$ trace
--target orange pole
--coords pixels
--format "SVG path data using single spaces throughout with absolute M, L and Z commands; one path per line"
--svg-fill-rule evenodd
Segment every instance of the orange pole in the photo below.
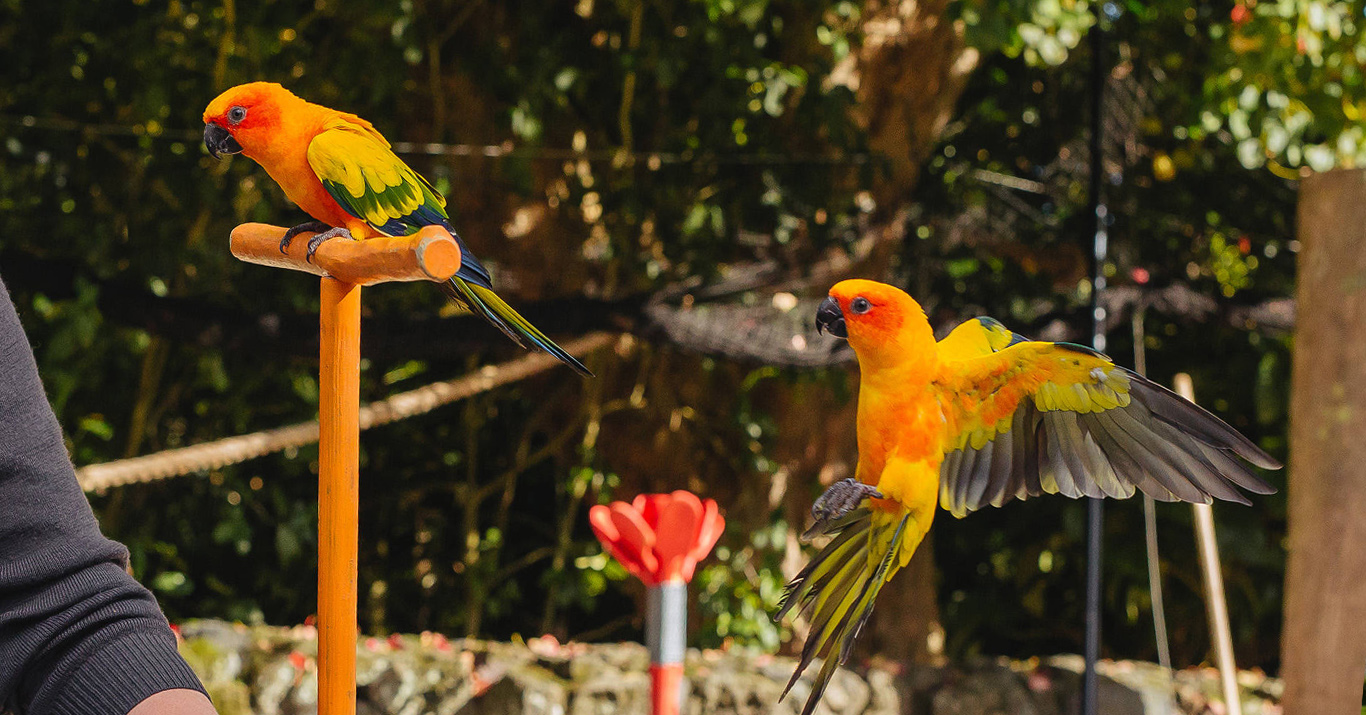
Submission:
M 357 623 L 359 370 L 361 286 L 326 277 L 321 280 L 319 402 L 320 443 L 319 452 L 319 543 L 318 606 L 319 652 L 318 715 L 354 715 L 356 695 L 355 676 Z
M 278 246 L 286 231 L 283 227 L 251 223 L 236 227 L 230 238 L 231 254 L 243 261 L 321 275 L 319 403 L 319 452 L 318 715 L 354 715 L 356 711 L 355 675 L 357 628 L 359 373 L 361 286 L 390 281 L 446 280 L 460 269 L 460 246 L 445 227 L 429 226 L 410 236 L 376 238 L 359 241 L 333 239 L 322 243 L 313 257 L 306 256 L 309 233 L 297 235 L 283 254 Z

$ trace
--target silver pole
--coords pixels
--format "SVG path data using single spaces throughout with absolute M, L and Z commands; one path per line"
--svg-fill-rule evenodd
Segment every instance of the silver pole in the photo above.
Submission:
M 1241 703 L 1237 679 L 1237 670 L 1233 650 L 1229 620 L 1219 554 L 1216 541 L 1212 507 L 1207 504 L 1193 504 L 1196 530 L 1205 589 L 1208 619 L 1226 707 L 1228 715 L 1242 715 Z M 1190 376 L 1181 372 L 1173 378 L 1176 392 L 1194 404 L 1193 386 Z

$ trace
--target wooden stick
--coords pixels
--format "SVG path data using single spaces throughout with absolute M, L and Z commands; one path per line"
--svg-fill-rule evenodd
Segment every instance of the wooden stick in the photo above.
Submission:
M 229 248 L 235 257 L 246 262 L 330 276 L 354 285 L 370 285 L 390 281 L 447 280 L 460 269 L 462 252 L 447 230 L 439 226 L 427 226 L 412 236 L 374 238 L 358 241 L 337 238 L 322 242 L 310 263 L 306 256 L 308 240 L 314 233 L 300 233 L 292 239 L 286 253 L 281 253 L 279 245 L 286 231 L 283 227 L 247 222 L 232 231 Z
M 1242 715 L 1241 701 L 1237 678 L 1237 670 L 1232 643 L 1231 630 L 1211 504 L 1192 504 L 1204 584 L 1206 593 L 1207 614 L 1227 713 L 1231 715 Z M 1178 373 L 1174 378 L 1175 391 L 1190 402 L 1195 403 L 1192 380 L 1187 373 Z
M 354 715 L 356 694 L 355 673 L 357 632 L 359 367 L 361 287 L 324 276 L 321 280 L 319 402 L 320 445 L 319 450 L 319 556 L 318 589 L 319 668 L 318 691 L 319 715 Z

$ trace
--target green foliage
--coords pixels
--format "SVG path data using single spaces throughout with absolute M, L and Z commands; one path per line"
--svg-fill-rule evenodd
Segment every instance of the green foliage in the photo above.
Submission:
M 34 343 L 44 380 L 80 465 L 311 419 L 319 397 L 311 329 L 317 282 L 232 261 L 223 238 L 243 220 L 290 224 L 303 219 L 259 168 L 243 158 L 214 163 L 199 146 L 201 108 L 225 86 L 256 79 L 280 80 L 307 98 L 363 114 L 395 141 L 469 143 L 464 154 L 404 156 L 450 198 L 455 222 L 501 283 L 535 296 L 626 296 L 713 278 L 754 259 L 798 275 L 818 260 L 855 249 L 870 227 L 858 194 L 880 178 L 852 112 L 856 96 L 830 75 L 860 47 L 864 7 L 848 0 L 580 0 L 576 3 L 468 2 L 227 3 L 185 0 L 169 3 L 2 3 L 0 38 L 7 50 L 0 100 L 0 265 Z M 430 414 L 366 432 L 362 440 L 361 625 L 369 631 L 437 629 L 495 637 L 553 631 L 567 636 L 630 637 L 635 596 L 623 571 L 600 554 L 585 521 L 586 506 L 620 495 L 684 486 L 720 497 L 734 518 L 715 559 L 699 569 L 700 643 L 775 646 L 781 631 L 767 619 L 780 591 L 788 516 L 766 498 L 786 420 L 763 391 L 845 390 L 842 373 L 802 376 L 639 345 L 598 354 L 592 383 L 554 372 Z M 1293 276 L 1293 180 L 1301 169 L 1360 161 L 1360 18 L 1346 2 L 1187 3 L 1110 5 L 1111 63 L 1140 77 L 1146 100 L 1122 175 L 1111 176 L 1112 284 L 1185 282 L 1197 291 L 1247 301 L 1288 294 Z M 1073 0 L 957 0 L 948 9 L 981 62 L 908 203 L 910 230 L 895 269 L 938 321 L 990 312 L 1024 331 L 1075 314 L 1085 301 L 1078 244 L 1089 232 L 1084 177 L 1059 158 L 1083 140 L 1092 4 Z M 106 533 L 130 545 L 134 573 L 153 588 L 171 617 L 213 616 L 280 623 L 303 621 L 313 610 L 317 450 L 308 448 L 182 479 L 123 488 L 93 499 Z M 1080 506 L 1048 498 L 935 526 L 944 620 L 952 654 L 1074 650 L 1080 641 Z M 1289 352 L 1284 340 L 1153 312 L 1143 323 L 1151 375 L 1191 371 L 1205 403 L 1282 454 Z M 1279 496 L 1221 516 L 1239 645 L 1257 663 L 1274 663 L 1285 503 Z M 1120 654 L 1144 654 L 1150 647 L 1136 505 L 1111 508 L 1106 641 Z M 366 358 L 363 397 L 372 400 L 514 354 L 510 345 L 465 358 L 427 352 L 416 328 L 411 353 Z M 445 301 L 421 285 L 366 289 L 367 331 L 440 315 Z M 1189 662 L 1203 656 L 1198 598 L 1178 586 L 1171 606 L 1179 655 Z M 1193 550 L 1170 547 L 1168 569 L 1180 584 L 1194 584 Z M 982 173 L 1046 184 L 1046 193 L 1001 193 Z M 1163 511 L 1164 547 L 1186 533 L 1185 511 Z M 1023 207 L 1014 219 L 972 230 L 963 217 L 998 216 L 1001 206 Z M 507 230 L 524 208 L 541 223 L 528 237 Z M 1131 341 L 1117 335 L 1109 350 L 1126 363 Z M 161 319 L 165 313 L 202 318 L 193 328 Z
M 1237 147 L 1239 160 L 1250 169 L 1269 161 L 1283 166 L 1282 174 L 1304 167 L 1320 172 L 1338 166 L 1361 166 L 1366 158 L 1360 117 L 1366 106 L 1366 80 L 1360 67 L 1366 59 L 1366 40 L 1362 34 L 1361 3 L 1324 0 L 1266 0 L 1234 4 L 1227 21 L 1211 25 L 1208 32 L 1214 40 L 1212 58 L 1215 68 L 1205 83 L 1205 99 L 1210 107 L 1201 113 L 1201 128 L 1207 131 L 1226 130 Z
M 1010 58 L 1021 57 L 1031 64 L 1054 66 L 1062 64 L 1077 46 L 1095 20 L 1090 3 L 1085 0 L 1043 0 L 1037 3 L 1018 0 L 966 0 L 956 5 L 956 10 L 965 25 L 964 36 L 969 45 L 988 53 L 998 51 Z
M 780 519 L 750 534 L 748 542 L 735 551 L 727 545 L 717 548 L 714 561 L 700 568 L 694 583 L 703 620 L 696 632 L 700 647 L 718 647 L 725 644 L 757 647 L 766 650 L 775 650 L 780 643 L 781 629 L 771 618 L 781 597 L 786 580 L 783 576 L 781 558 L 788 525 Z
M 1160 62 L 1173 70 L 1196 59 L 1204 79 L 1183 129 L 1193 142 L 1213 134 L 1219 142 L 1234 145 L 1241 165 L 1252 170 L 1269 162 L 1277 173 L 1290 178 L 1302 170 L 1324 171 L 1336 167 L 1356 167 L 1366 162 L 1366 141 L 1360 121 L 1366 109 L 1366 77 L 1361 68 L 1366 59 L 1366 42 L 1361 25 L 1364 20 L 1360 3 L 1338 0 L 1238 0 L 1232 3 L 1189 4 L 1185 2 L 1121 3 L 1108 0 L 1097 5 L 1116 17 L 1126 10 L 1150 26 L 1166 25 L 1176 33 L 1165 40 Z M 1009 56 L 1021 55 L 1032 64 L 1061 65 L 1091 23 L 1093 8 L 1079 2 L 1018 3 L 1013 0 L 997 0 L 989 14 L 980 0 L 961 4 L 969 42 L 978 47 L 1003 50 Z M 1174 38 L 1183 36 L 1200 44 L 1201 52 L 1193 53 Z M 1173 27 L 1169 20 L 1183 17 L 1186 23 Z

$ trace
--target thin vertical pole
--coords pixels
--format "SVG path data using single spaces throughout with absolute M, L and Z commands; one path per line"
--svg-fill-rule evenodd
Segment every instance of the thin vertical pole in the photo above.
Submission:
M 1159 664 L 1170 677 L 1172 668 L 1168 632 L 1165 612 L 1160 564 L 1155 501 L 1150 495 L 1144 494 L 1143 503 L 1148 574 L 1150 585 L 1150 595 L 1154 624 L 1155 641 Z
M 1085 666 L 1082 694 L 1082 715 L 1096 715 L 1098 711 L 1098 688 L 1096 666 L 1099 656 L 1101 637 L 1100 609 L 1103 515 L 1103 501 L 1093 498 L 1088 500 L 1087 511 L 1087 539 L 1086 620 L 1085 648 L 1084 652 Z
M 1105 310 L 1101 301 L 1101 295 L 1106 285 L 1104 266 L 1108 248 L 1107 211 L 1102 195 L 1103 151 L 1103 103 L 1106 74 L 1103 55 L 1104 33 L 1102 29 L 1101 5 L 1097 4 L 1097 18 L 1089 33 L 1091 64 L 1090 168 L 1089 197 L 1093 220 L 1091 263 L 1091 293 L 1092 343 L 1094 348 L 1102 352 L 1107 348 L 1104 330 Z M 1083 715 L 1097 715 L 1097 694 L 1096 663 L 1099 657 L 1101 638 L 1100 612 L 1104 513 L 1102 500 L 1092 498 L 1087 502 L 1087 549 L 1086 604 L 1084 659 L 1085 663 L 1081 709 Z
M 327 277 L 321 278 L 319 400 L 320 445 L 319 450 L 319 572 L 318 592 L 319 666 L 319 715 L 354 715 L 356 695 L 355 676 L 357 617 L 358 511 L 358 480 L 360 287 Z
M 1147 562 L 1156 645 L 1159 663 L 1170 677 L 1172 668 L 1161 576 L 1155 502 L 1152 496 L 1143 493 L 1143 504 Z M 1131 321 L 1134 356 L 1134 370 L 1141 376 L 1146 376 L 1146 355 L 1144 322 L 1146 314 L 1146 305 L 1140 301 L 1134 308 Z
M 1205 593 L 1208 619 L 1225 702 L 1227 715 L 1242 715 L 1241 698 L 1237 682 L 1237 669 L 1233 650 L 1230 625 L 1211 505 L 1207 504 L 1193 504 L 1195 522 Z M 1175 376 L 1174 385 L 1176 392 L 1184 398 L 1194 403 L 1193 385 L 1189 374 L 1181 373 Z

